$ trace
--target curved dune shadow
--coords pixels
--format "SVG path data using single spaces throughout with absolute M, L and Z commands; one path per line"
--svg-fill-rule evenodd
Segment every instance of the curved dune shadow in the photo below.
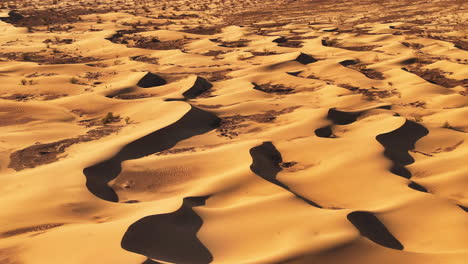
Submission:
M 348 112 L 337 110 L 336 108 L 332 108 L 328 110 L 327 119 L 331 120 L 334 124 L 341 125 L 345 125 L 350 124 L 356 121 L 357 119 L 364 111 L 352 112 Z
M 131 225 L 125 233 L 121 243 L 123 249 L 143 255 L 149 258 L 173 263 L 184 264 L 202 264 L 209 263 L 214 259 L 209 251 L 196 236 L 203 223 L 201 217 L 196 214 L 192 208 L 204 205 L 208 197 L 189 197 L 184 199 L 182 206 L 175 212 L 164 214 L 148 216 L 141 219 Z M 159 263 L 152 260 L 148 259 L 144 264 Z
M 329 125 L 324 127 L 316 129 L 314 132 L 316 136 L 324 138 L 333 138 L 337 137 L 333 134 L 332 125 Z
M 408 186 L 409 187 L 413 189 L 418 191 L 427 193 L 429 191 L 426 188 L 412 181 L 411 182 Z
M 312 63 L 319 61 L 308 54 L 306 54 L 301 52 L 297 58 L 294 60 L 302 64 L 306 65 Z
M 118 176 L 121 171 L 121 163 L 126 160 L 136 159 L 162 151 L 171 148 L 178 142 L 191 137 L 209 132 L 214 129 L 219 125 L 220 119 L 214 115 L 194 107 L 189 111 L 183 117 L 174 123 L 130 143 L 121 149 L 116 155 L 109 159 L 84 169 L 83 171 L 87 180 L 86 185 L 89 191 L 100 198 L 108 201 L 117 202 L 118 198 L 114 190 L 107 185 L 107 183 Z
M 152 260 L 148 258 L 145 262 L 141 263 L 144 264 L 161 264 L 161 262 L 159 262 Z
M 193 99 L 212 88 L 213 86 L 210 82 L 205 79 L 201 77 L 197 76 L 197 77 L 193 85 L 182 94 L 186 99 Z
M 390 171 L 395 174 L 408 179 L 411 178 L 411 173 L 404 166 L 414 163 L 414 160 L 408 151 L 415 148 L 415 142 L 429 133 L 429 131 L 423 126 L 417 123 L 408 120 L 399 128 L 388 133 L 378 135 L 376 138 L 379 143 L 385 148 L 384 155 L 394 162 Z
M 347 125 L 352 123 L 356 121 L 359 116 L 363 113 L 363 111 L 353 112 L 347 112 L 338 110 L 335 108 L 330 108 L 327 114 L 327 119 L 333 122 L 333 123 L 334 124 L 332 125 L 328 125 L 324 127 L 316 129 L 314 132 L 316 136 L 324 138 L 336 138 L 336 137 L 333 133 L 333 126 L 334 125 Z
M 403 250 L 403 245 L 392 235 L 381 221 L 373 214 L 369 212 L 357 211 L 351 213 L 347 215 L 348 220 L 360 231 L 361 235 L 366 237 L 372 241 L 383 246 L 390 248 L 399 250 Z
M 468 212 L 468 207 L 462 206 L 463 205 L 458 205 L 460 208 L 466 212 Z
M 281 154 L 271 142 L 263 142 L 262 144 L 251 149 L 250 150 L 250 154 L 252 158 L 252 163 L 250 167 L 251 171 L 262 178 L 292 193 L 298 198 L 311 205 L 319 208 L 323 208 L 321 206 L 294 192 L 286 185 L 276 179 L 277 175 L 282 169 L 280 165 L 283 162 Z
M 159 76 L 150 72 L 149 71 L 146 75 L 141 78 L 137 84 L 137 86 L 144 88 L 149 88 L 153 87 L 160 86 L 167 84 L 166 80 Z

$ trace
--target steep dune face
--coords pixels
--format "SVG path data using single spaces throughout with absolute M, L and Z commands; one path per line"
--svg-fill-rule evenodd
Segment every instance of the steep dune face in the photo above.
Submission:
M 468 257 L 468 149 L 467 48 L 464 22 L 468 15 L 462 1 L 233 1 L 196 0 L 192 1 L 35 1 L 0 2 L 0 194 L 0 264 L 110 263 L 114 264 L 197 263 L 372 264 L 376 263 L 465 264 Z
M 138 159 L 152 154 L 166 150 L 174 146 L 180 141 L 201 134 L 205 133 L 217 127 L 219 123 L 219 119 L 215 116 L 197 108 L 192 107 L 183 117 L 172 124 L 136 140 L 126 145 L 117 153 L 111 158 L 107 160 L 86 168 L 83 171 L 87 179 L 86 186 L 91 192 L 100 198 L 108 201 L 117 202 L 118 198 L 114 191 L 108 187 L 107 183 L 119 175 L 121 171 L 121 163 L 126 160 Z
M 198 206 L 203 206 L 208 197 L 188 197 L 184 199 L 182 206 L 177 211 L 168 214 L 149 216 L 141 219 L 129 227 L 122 240 L 122 248 L 134 252 L 147 256 L 151 258 L 174 263 L 210 263 L 213 258 L 207 248 L 201 242 L 196 235 L 203 224 L 203 220 L 194 212 L 192 208 Z

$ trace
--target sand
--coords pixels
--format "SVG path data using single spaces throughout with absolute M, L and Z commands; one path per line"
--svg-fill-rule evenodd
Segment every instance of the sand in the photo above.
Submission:
M 0 209 L 0 264 L 98 264 L 211 263 L 353 264 L 398 263 L 425 264 L 467 264 L 468 255 L 468 84 L 467 5 L 465 1 L 228 1 L 206 0 L 184 1 L 64 0 L 46 1 L 0 1 Z

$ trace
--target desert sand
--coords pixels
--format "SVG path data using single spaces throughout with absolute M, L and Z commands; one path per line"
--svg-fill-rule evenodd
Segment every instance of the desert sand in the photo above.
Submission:
M 5 1 L 0 3 L 0 264 L 137 264 L 166 263 L 189 264 L 277 264 L 468 264 L 468 79 L 467 1 L 303 1 L 217 0 L 169 1 L 103 0 Z

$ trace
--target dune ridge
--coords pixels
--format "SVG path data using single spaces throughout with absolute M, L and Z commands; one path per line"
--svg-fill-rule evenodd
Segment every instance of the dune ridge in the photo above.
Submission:
M 134 1 L 103 0 L 17 1 L 0 2 L 0 194 L 0 264 L 80 264 L 84 263 L 141 264 L 161 263 L 266 264 L 372 264 L 377 263 L 464 264 L 468 258 L 468 168 L 466 164 L 468 135 L 468 65 L 466 33 L 467 7 L 463 0 L 403 1 L 210 0 Z

